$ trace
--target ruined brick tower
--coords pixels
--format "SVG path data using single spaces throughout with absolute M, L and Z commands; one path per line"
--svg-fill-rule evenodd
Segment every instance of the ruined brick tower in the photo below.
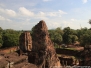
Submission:
M 30 52 L 28 55 L 28 59 L 30 63 L 33 63 L 39 66 L 39 68 L 51 68 L 55 66 L 60 66 L 60 61 L 58 57 L 57 56 L 56 52 L 54 48 L 54 46 L 49 36 L 48 29 L 46 25 L 45 21 L 42 20 L 36 25 L 35 26 L 33 29 L 33 33 L 32 36 L 33 40 L 31 41 L 33 41 L 32 46 L 33 44 L 32 51 L 34 52 Z
M 30 35 L 30 34 L 31 33 L 26 31 L 22 33 L 19 38 L 19 46 L 20 50 L 24 51 L 22 52 L 31 51 L 32 47 L 32 39 Z

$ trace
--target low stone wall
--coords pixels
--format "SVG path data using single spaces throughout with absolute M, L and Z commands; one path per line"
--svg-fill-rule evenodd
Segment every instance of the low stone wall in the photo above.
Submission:
M 0 52 L 6 53 L 10 53 L 18 50 L 18 46 L 16 46 L 8 48 L 0 49 Z
M 74 56 L 82 59 L 78 59 L 79 61 L 79 66 L 91 66 L 91 55 L 89 51 L 86 53 L 85 52 L 86 50 L 81 51 L 73 50 L 63 49 L 57 48 L 56 50 L 57 54 L 63 54 L 71 56 Z M 59 59 L 60 59 L 62 64 L 65 65 L 68 63 L 69 63 L 72 64 L 72 60 L 71 59 L 63 58 L 59 57 Z M 88 54 L 88 52 L 89 52 L 89 53 Z M 68 65 L 69 65 L 70 64 L 68 64 Z
M 80 57 L 82 51 L 71 50 L 67 49 L 56 48 L 56 53 L 59 54 L 63 54 L 67 55 Z

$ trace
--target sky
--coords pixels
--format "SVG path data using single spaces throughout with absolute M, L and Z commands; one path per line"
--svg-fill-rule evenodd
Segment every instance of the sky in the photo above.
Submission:
M 89 28 L 91 27 L 91 26 L 88 22 L 90 18 L 91 20 L 91 0 L 0 0 L 0 27 L 4 28 L 2 29 L 6 29 L 23 30 L 31 30 L 40 20 L 44 20 L 46 22 L 48 29 L 54 29 L 58 27 L 62 28 L 62 29 L 66 27 L 69 27 L 73 29 L 78 29 L 86 27 Z

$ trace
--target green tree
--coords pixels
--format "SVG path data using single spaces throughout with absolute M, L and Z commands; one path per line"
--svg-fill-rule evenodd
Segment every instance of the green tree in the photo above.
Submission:
M 0 27 L 0 34 L 2 34 L 3 29 Z
M 91 20 L 90 18 L 88 23 L 91 24 Z
M 77 30 L 77 36 L 80 38 L 78 39 L 81 44 L 81 46 L 85 46 L 84 47 L 88 45 L 91 45 L 90 41 L 91 43 L 91 30 L 90 30 L 86 28 L 81 28 L 83 29 Z
M 77 39 L 78 41 L 78 37 L 76 36 L 77 32 L 75 30 L 71 29 L 69 28 L 71 27 L 67 27 L 62 30 L 64 31 L 63 38 L 63 42 L 66 44 L 71 44 L 74 43 Z
M 82 46 L 89 45 L 91 44 L 91 35 L 85 34 L 84 33 L 81 37 L 81 38 L 80 42 Z
M 3 43 L 2 36 L 3 29 L 0 27 L 0 47 L 1 47 Z
M 1 48 L 3 43 L 2 36 L 3 35 L 0 35 L 0 46 Z
M 60 35 L 60 31 L 57 32 L 56 30 L 49 30 L 49 34 L 52 41 L 55 43 L 59 45 L 62 43 L 63 39 L 61 33 Z
M 72 40 L 71 41 L 71 37 L 70 34 L 71 36 L 71 31 L 70 27 L 67 27 L 62 30 L 64 31 L 63 38 L 63 42 L 66 44 L 70 44 Z
M 63 30 L 59 27 L 55 29 L 55 32 L 60 33 L 58 34 L 63 35 Z
M 62 44 L 63 38 L 62 40 L 62 36 L 58 33 L 55 33 L 54 36 L 54 42 L 58 44 L 58 45 Z
M 78 41 L 78 37 L 76 35 L 72 35 L 72 39 L 71 37 L 72 41 L 73 44 L 75 41 Z
M 8 47 L 17 46 L 19 43 L 19 37 L 21 33 L 21 31 L 16 31 L 11 29 L 7 29 L 3 31 L 2 40 L 3 38 L 3 46 L 1 47 Z

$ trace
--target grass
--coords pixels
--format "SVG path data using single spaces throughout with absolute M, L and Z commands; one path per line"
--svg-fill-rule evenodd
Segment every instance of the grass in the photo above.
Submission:
M 66 48 L 65 49 L 77 51 L 76 50 L 75 48 Z
M 69 50 L 78 51 L 76 48 L 74 48 L 62 47 L 60 45 L 60 48 L 57 44 L 55 47 L 56 50 L 56 48 L 65 49 Z

